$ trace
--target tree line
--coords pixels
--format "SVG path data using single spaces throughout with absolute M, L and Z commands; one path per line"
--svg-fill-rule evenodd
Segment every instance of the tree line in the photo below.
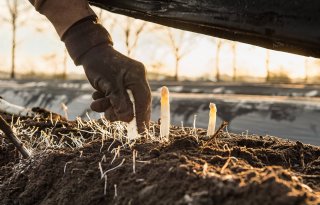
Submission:
M 168 46 L 174 59 L 174 71 L 173 80 L 179 81 L 181 62 L 192 50 L 192 46 L 197 38 L 195 34 L 188 32 L 145 22 L 128 17 L 121 17 L 113 15 L 106 11 L 100 9 L 97 11 L 100 22 L 112 33 L 115 29 L 123 36 L 126 53 L 125 54 L 130 57 L 135 57 L 135 51 L 143 34 L 151 32 L 160 32 L 161 34 L 159 40 Z M 7 16 L 1 16 L 1 20 L 9 25 L 10 25 L 11 41 L 11 48 L 10 77 L 12 79 L 16 78 L 16 58 L 17 46 L 20 44 L 17 41 L 17 32 L 21 27 L 25 26 L 27 21 L 20 16 L 25 13 L 31 10 L 33 8 L 27 3 L 20 0 L 5 0 L 7 12 Z M 216 48 L 212 48 L 215 61 L 212 67 L 212 72 L 216 81 L 223 81 L 221 69 L 221 51 L 224 46 L 229 46 L 232 58 L 232 75 L 232 81 L 238 81 L 239 71 L 237 60 L 237 42 L 233 42 L 226 40 L 215 38 L 211 38 Z M 266 74 L 265 81 L 268 82 L 272 81 L 273 77 L 270 67 L 270 51 L 266 49 L 265 60 L 265 68 Z M 63 67 L 62 78 L 67 78 L 67 63 L 68 55 L 65 49 L 63 54 L 61 63 Z M 44 60 L 49 61 L 56 62 L 59 57 L 57 54 L 53 53 L 48 55 L 44 56 Z M 305 58 L 304 68 L 306 73 L 304 81 L 309 82 L 308 70 L 309 66 L 308 58 Z M 162 66 L 160 62 L 153 64 L 154 69 Z M 44 30 L 36 26 L 37 32 L 41 32 Z M 52 64 L 56 66 L 58 64 L 54 63 Z

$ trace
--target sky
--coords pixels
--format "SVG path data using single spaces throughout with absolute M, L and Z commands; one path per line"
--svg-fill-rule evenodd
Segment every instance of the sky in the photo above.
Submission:
M 214 79 L 216 68 L 216 43 L 219 39 L 212 37 L 174 29 L 169 29 L 165 27 L 150 23 L 143 23 L 142 21 L 130 19 L 127 28 L 128 18 L 126 17 L 110 13 L 103 11 L 101 18 L 102 24 L 108 29 L 112 36 L 115 49 L 125 54 L 127 50 L 125 43 L 124 29 L 130 28 L 134 33 L 139 26 L 143 24 L 144 28 L 137 41 L 137 45 L 133 50 L 131 56 L 145 64 L 148 71 L 158 72 L 170 75 L 174 75 L 175 69 L 175 60 L 169 38 L 168 33 L 172 34 L 175 42 L 179 45 L 181 52 L 185 53 L 179 64 L 179 76 L 193 78 L 204 77 L 208 79 Z M 65 54 L 65 49 L 64 45 L 60 40 L 53 27 L 46 18 L 38 13 L 32 7 L 22 14 L 19 21 L 24 23 L 18 27 L 17 36 L 18 41 L 17 50 L 17 71 L 23 73 L 35 72 L 36 73 L 57 74 L 63 72 L 63 62 Z M 319 59 L 307 58 L 302 56 L 274 51 L 270 51 L 270 71 L 277 73 L 282 72 L 287 74 L 292 78 L 304 78 L 307 68 L 308 75 L 312 76 L 320 74 Z M 252 77 L 266 77 L 266 72 L 265 63 L 267 50 L 263 48 L 237 42 L 236 45 L 236 59 L 237 75 L 248 75 Z M 8 17 L 8 10 L 2 0 L 0 7 L 0 71 L 10 72 L 11 27 L 9 23 L 2 20 Z M 233 71 L 233 56 L 231 47 L 234 42 L 223 40 L 220 56 L 220 62 L 219 66 L 222 74 L 232 75 Z M 70 77 L 76 74 L 83 74 L 82 68 L 74 66 L 72 61 L 68 56 L 67 61 L 67 71 Z M 135 35 L 129 37 L 130 42 L 135 40 Z M 100 10 L 95 8 L 95 11 L 100 15 Z M 28 2 L 20 1 L 28 4 Z

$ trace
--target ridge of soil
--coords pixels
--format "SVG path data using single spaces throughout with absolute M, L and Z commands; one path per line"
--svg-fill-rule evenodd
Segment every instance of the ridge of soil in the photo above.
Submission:
M 44 149 L 37 149 L 37 144 L 33 146 L 34 154 L 30 159 L 21 159 L 14 147 L 6 140 L 4 135 L 0 133 L 0 204 L 8 205 L 55 204 L 67 205 L 110 204 L 190 204 L 194 205 L 211 204 L 311 204 L 320 204 L 320 147 L 304 144 L 269 136 L 242 135 L 220 132 L 215 139 L 207 138 L 205 129 L 172 127 L 169 142 L 152 141 L 146 136 L 132 144 L 125 144 L 119 139 L 107 139 L 102 142 L 100 135 L 90 133 L 91 127 L 82 128 L 88 131 L 80 133 L 76 128 L 76 122 L 66 120 L 61 116 L 54 114 L 49 117 L 57 120 L 55 124 L 49 121 L 47 111 L 39 109 L 40 118 L 23 117 L 19 118 L 25 127 L 35 127 L 39 128 L 34 134 L 35 138 L 44 130 L 50 128 L 52 132 L 51 140 L 70 142 L 70 148 L 60 148 L 48 147 Z M 73 146 L 73 141 L 67 138 L 62 138 L 64 133 L 72 133 L 77 137 L 85 139 L 82 147 Z M 18 118 L 7 114 L 0 113 L 8 122 L 17 123 Z M 153 123 L 150 128 L 159 134 L 159 124 Z M 137 153 L 134 173 L 133 153 L 134 149 Z M 18 136 L 24 142 L 28 139 L 22 134 Z M 105 177 L 101 177 L 100 165 L 103 172 L 107 172 Z M 118 149 L 120 155 L 115 155 Z M 98 119 L 97 123 L 103 124 Z

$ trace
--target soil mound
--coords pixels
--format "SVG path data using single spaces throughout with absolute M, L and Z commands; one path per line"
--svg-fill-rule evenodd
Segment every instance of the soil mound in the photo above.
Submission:
M 6 140 L 4 135 L 0 133 L 0 204 L 10 205 L 15 204 L 25 205 L 38 204 L 84 205 L 93 204 L 198 204 L 320 204 L 320 147 L 313 146 L 269 136 L 239 135 L 224 132 L 220 132 L 214 139 L 206 137 L 206 131 L 202 129 L 172 127 L 169 140 L 159 140 L 159 124 L 152 123 L 148 135 L 135 142 L 126 141 L 124 128 L 120 123 L 110 124 L 103 120 L 91 121 L 68 121 L 63 118 L 40 109 L 38 117 L 16 117 L 2 113 L 3 117 L 13 125 L 15 132 L 27 147 L 33 150 L 33 156 L 28 159 L 21 159 L 14 147 Z

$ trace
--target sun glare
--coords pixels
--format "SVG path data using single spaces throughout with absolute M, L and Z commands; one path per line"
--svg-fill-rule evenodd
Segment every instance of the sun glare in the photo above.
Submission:
M 139 37 L 133 35 L 135 32 L 134 27 L 128 40 L 136 43 L 132 47 L 132 51 L 128 54 L 124 30 L 126 26 L 130 26 L 127 17 L 107 13 L 108 18 L 101 18 L 112 35 L 115 43 L 115 48 L 124 54 L 143 62 L 149 71 L 156 72 L 172 76 L 178 71 L 180 77 L 214 79 L 218 69 L 222 75 L 231 77 L 236 74 L 238 78 L 245 79 L 246 77 L 261 78 L 265 78 L 268 72 L 275 75 L 285 75 L 291 78 L 299 79 L 303 79 L 308 72 L 319 73 L 318 63 L 318 59 L 308 58 L 301 56 L 282 52 L 274 51 L 242 43 L 236 43 L 207 36 L 178 30 L 174 29 L 170 29 L 172 37 L 175 40 L 181 56 L 178 63 L 174 52 L 168 38 L 168 29 L 155 24 L 147 23 Z M 64 58 L 64 47 L 50 23 L 35 11 L 31 10 L 27 18 L 33 19 L 25 25 L 18 29 L 17 36 L 19 43 L 17 46 L 17 71 L 24 72 L 32 71 L 37 72 L 58 73 L 61 68 L 62 59 Z M 0 24 L 1 49 L 0 52 L 1 59 L 0 67 L 1 71 L 10 71 L 11 32 L 9 24 Z M 70 58 L 68 58 L 68 73 L 81 73 L 82 69 L 77 68 L 73 64 Z M 142 24 L 139 20 L 129 21 L 136 27 Z M 217 50 L 217 41 L 223 42 L 220 50 Z M 0 11 L 5 14 L 5 9 L 3 6 Z M 188 33 L 184 36 L 182 32 Z

